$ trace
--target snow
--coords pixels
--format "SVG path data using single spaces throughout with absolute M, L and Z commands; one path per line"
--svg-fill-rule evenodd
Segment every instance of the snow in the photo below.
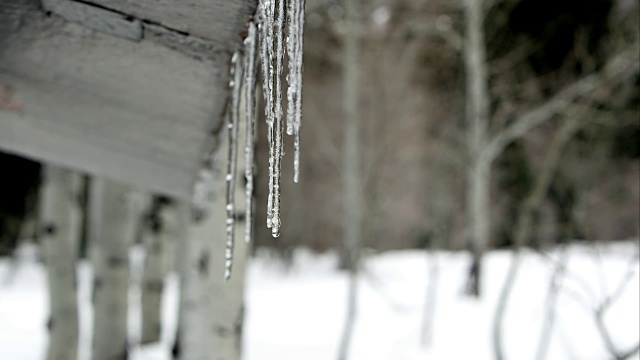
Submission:
M 478 300 L 463 297 L 462 289 L 469 259 L 466 253 L 438 252 L 439 273 L 432 347 L 420 346 L 420 338 L 430 257 L 424 251 L 406 250 L 369 256 L 365 261 L 360 290 L 359 308 L 350 359 L 492 359 L 491 328 L 497 297 L 511 259 L 510 252 L 496 251 L 487 254 L 483 280 L 485 296 Z M 289 270 L 262 252 L 250 262 L 247 281 L 247 309 L 244 355 L 248 360 L 323 360 L 335 358 L 346 307 L 347 274 L 336 270 L 337 259 L 334 254 L 316 255 L 300 249 L 295 254 Z M 590 311 L 578 302 L 595 307 L 617 288 L 629 269 L 632 275 L 624 291 L 604 317 L 617 349 L 626 350 L 640 339 L 640 290 L 637 258 L 630 263 L 638 250 L 637 242 L 625 242 L 598 248 L 573 245 L 568 249 L 565 275 L 557 301 L 557 311 L 547 359 L 602 359 L 609 358 Z M 16 262 L 0 258 L 0 352 L 2 359 L 42 360 L 46 344 L 46 273 L 37 260 L 38 252 L 34 246 L 23 246 Z M 560 258 L 560 250 L 553 250 L 547 257 L 528 251 L 523 254 L 523 264 L 504 320 L 506 359 L 533 359 L 546 310 L 545 302 L 555 259 Z M 163 307 L 164 330 L 162 343 L 143 347 L 136 345 L 139 337 L 139 306 L 130 306 L 131 359 L 138 360 L 168 360 L 176 324 L 177 280 L 173 275 L 168 278 Z M 90 289 L 91 268 L 85 263 L 78 265 L 81 312 L 81 359 L 88 359 L 91 326 Z M 142 255 L 135 247 L 130 255 L 133 267 L 130 294 L 132 305 L 138 297 Z M 640 359 L 637 353 L 631 359 Z

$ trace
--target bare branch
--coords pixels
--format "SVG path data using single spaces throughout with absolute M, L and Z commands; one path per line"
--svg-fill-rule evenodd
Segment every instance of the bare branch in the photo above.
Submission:
M 608 83 L 617 83 L 626 79 L 633 73 L 638 72 L 640 65 L 638 59 L 638 46 L 634 45 L 610 60 L 601 72 L 588 75 L 567 86 L 548 101 L 521 116 L 516 120 L 494 136 L 483 150 L 483 157 L 492 162 L 509 144 L 525 135 L 528 131 L 550 119 L 555 115 L 565 110 L 579 98 L 587 96 L 598 88 Z
M 493 324 L 493 344 L 495 355 L 498 360 L 504 359 L 504 353 L 502 345 L 502 323 L 511 292 L 515 283 L 520 266 L 521 250 L 531 236 L 534 224 L 534 217 L 545 198 L 553 176 L 557 168 L 560 157 L 565 146 L 579 127 L 579 117 L 574 114 L 570 114 L 554 137 L 546 153 L 543 166 L 534 186 L 524 203 L 518 217 L 515 238 L 515 248 L 511 264 L 500 294 Z M 563 269 L 564 265 L 558 267 Z
M 565 262 L 568 255 L 568 251 L 566 246 L 562 246 L 561 249 L 560 257 L 550 279 L 545 305 L 546 312 L 541 329 L 542 329 L 537 348 L 535 359 L 540 360 L 544 360 L 546 357 L 553 330 L 554 324 L 556 320 L 556 302 L 560 292 L 561 288 L 560 282 L 564 277 L 566 270 Z
M 577 303 L 584 309 L 593 315 L 597 330 L 602 338 L 607 351 L 612 355 L 615 360 L 623 360 L 629 358 L 640 350 L 640 342 L 639 342 L 626 351 L 621 352 L 616 347 L 604 321 L 604 317 L 606 312 L 620 297 L 635 274 L 637 267 L 637 262 L 640 257 L 640 252 L 637 252 L 629 261 L 626 271 L 615 290 L 609 295 L 597 306 L 593 308 L 587 304 L 583 297 L 576 292 L 565 288 L 562 292 Z
M 637 264 L 638 260 L 640 257 L 640 252 L 636 250 L 636 253 L 633 258 L 631 258 L 627 266 L 626 272 L 616 288 L 602 303 L 600 306 L 600 311 L 604 312 L 608 310 L 611 306 L 621 295 L 626 288 L 629 281 L 631 281 L 636 272 Z

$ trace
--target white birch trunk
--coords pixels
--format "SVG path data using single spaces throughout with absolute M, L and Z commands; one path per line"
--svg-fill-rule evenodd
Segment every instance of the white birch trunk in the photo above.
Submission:
M 175 227 L 175 206 L 169 199 L 162 197 L 154 197 L 143 222 L 143 241 L 146 252 L 143 277 L 141 287 L 142 325 L 141 336 L 141 343 L 145 344 L 160 341 L 162 328 L 161 321 L 161 301 L 164 288 L 164 281 L 169 268 L 169 246 L 170 238 L 176 232 L 171 228 Z
M 202 209 L 193 209 L 183 204 L 179 212 L 183 222 L 188 224 L 188 236 L 184 246 L 179 249 L 181 261 L 178 262 L 181 281 L 180 307 L 178 336 L 174 348 L 174 358 L 181 360 L 236 360 L 241 358 L 244 282 L 244 270 L 248 247 L 244 240 L 245 223 L 236 220 L 233 273 L 229 281 L 225 281 L 226 219 L 225 175 L 226 155 L 224 150 L 219 150 L 214 166 L 213 189 L 206 207 Z M 236 209 L 241 210 L 245 201 L 240 201 L 244 196 L 244 176 L 238 176 L 236 190 Z M 219 149 L 226 149 L 228 137 L 222 134 Z M 240 127 L 239 132 L 238 144 L 244 144 L 245 131 Z M 244 169 L 243 162 L 239 161 L 237 169 Z
M 465 0 L 466 31 L 464 53 L 467 80 L 466 105 L 466 111 L 468 132 L 469 164 L 467 193 L 468 239 L 472 252 L 473 259 L 469 275 L 467 291 L 470 295 L 480 296 L 480 281 L 481 277 L 482 257 L 489 240 L 489 203 L 490 171 L 491 161 L 482 155 L 487 142 L 489 123 L 489 100 L 485 42 L 483 23 L 484 19 L 483 0 Z
M 491 163 L 482 159 L 476 159 L 471 165 L 469 173 L 467 196 L 467 202 L 469 218 L 469 237 L 472 256 L 472 261 L 468 275 L 467 294 L 475 296 L 480 296 L 481 289 L 482 263 L 482 258 L 488 243 L 490 227 L 490 217 L 489 213 L 490 209 L 489 197 L 490 187 L 490 171 Z
M 92 265 L 93 274 L 102 272 L 98 267 L 102 264 L 99 260 L 100 253 L 100 249 L 99 245 L 103 236 L 103 230 L 102 226 L 104 222 L 103 220 L 104 214 L 104 192 L 105 180 L 97 177 L 90 177 L 89 182 L 88 216 L 88 236 L 89 258 Z M 95 300 L 95 295 L 93 295 L 91 300 Z
M 41 230 L 40 238 L 45 262 L 47 267 L 48 286 L 50 298 L 50 316 L 48 324 L 49 332 L 48 360 L 73 360 L 77 358 L 79 328 L 78 327 L 77 284 L 76 265 L 79 243 L 80 219 L 79 199 L 81 184 L 81 179 L 79 175 L 68 170 L 48 165 L 43 168 L 43 188 L 40 208 Z
M 338 351 L 338 359 L 342 360 L 347 359 L 353 331 L 356 321 L 359 256 L 362 228 L 362 202 L 361 195 L 363 183 L 361 179 L 360 134 L 358 83 L 359 85 L 359 32 L 358 5 L 355 0 L 348 0 L 346 4 L 346 19 L 347 29 L 344 40 L 343 53 L 344 123 L 344 155 L 343 166 L 344 216 L 344 245 L 347 255 L 347 267 L 349 271 L 348 297 L 344 328 Z
M 181 204 L 179 214 L 188 225 L 187 232 L 183 247 L 180 251 L 181 258 L 179 262 L 180 284 L 179 319 L 177 339 L 173 351 L 175 358 L 181 360 L 209 360 L 210 346 L 206 340 L 206 335 L 210 322 L 206 300 L 207 282 L 210 276 L 210 266 L 211 256 L 206 242 L 213 241 L 224 243 L 224 237 L 213 238 L 207 236 L 206 225 L 209 221 L 210 215 L 207 211 L 192 209 L 190 204 Z M 220 192 L 218 201 L 214 202 L 220 209 L 224 209 L 224 195 Z M 225 256 L 222 251 L 219 256 Z
M 94 246 L 97 251 L 94 254 L 94 316 L 93 349 L 93 360 L 123 360 L 128 358 L 127 341 L 127 318 L 129 271 L 128 250 L 133 241 L 134 231 L 134 223 L 132 193 L 125 187 L 116 183 L 104 182 L 102 196 L 102 236 Z
M 184 244 L 179 251 L 181 258 L 179 262 L 180 284 L 180 298 L 178 334 L 173 351 L 175 358 L 181 360 L 212 360 L 215 349 L 209 335 L 212 326 L 211 309 L 212 298 L 210 284 L 212 277 L 217 275 L 222 280 L 224 273 L 224 268 L 214 270 L 212 265 L 213 257 L 219 257 L 220 261 L 224 261 L 226 233 L 225 228 L 226 215 L 225 204 L 225 190 L 226 186 L 225 177 L 226 159 L 224 151 L 219 150 L 216 157 L 213 178 L 213 187 L 206 207 L 199 209 L 187 204 L 182 204 L 179 213 L 182 223 L 186 223 L 186 234 Z M 222 133 L 219 149 L 226 149 L 227 137 Z
M 240 360 L 241 356 L 244 313 L 244 290 L 245 268 L 249 244 L 244 241 L 245 237 L 246 225 L 242 218 L 237 216 L 246 210 L 244 173 L 245 163 L 245 156 L 239 156 L 236 168 L 238 172 L 236 177 L 235 198 L 236 219 L 235 224 L 235 238 L 233 254 L 233 270 L 230 280 L 224 281 L 226 244 L 223 240 L 226 235 L 225 228 L 226 214 L 222 205 L 214 203 L 210 211 L 211 217 L 203 235 L 211 240 L 207 241 L 211 258 L 209 288 L 207 294 L 207 302 L 212 323 L 211 322 L 206 341 L 210 344 L 209 359 L 222 360 Z M 237 144 L 243 147 L 245 143 L 246 133 L 246 122 L 240 120 L 239 124 Z M 241 103 L 240 110 L 240 117 L 245 116 L 245 106 Z

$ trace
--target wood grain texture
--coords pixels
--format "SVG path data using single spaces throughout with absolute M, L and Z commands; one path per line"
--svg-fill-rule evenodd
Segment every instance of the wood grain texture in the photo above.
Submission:
M 227 87 L 230 54 L 226 48 L 212 49 L 206 58 L 196 57 L 184 51 L 176 51 L 151 39 L 137 42 L 107 35 L 55 17 L 49 17 L 31 0 L 0 1 L 0 103 L 7 106 L 0 106 L 0 149 L 25 156 L 120 181 L 137 187 L 187 199 L 191 196 L 192 186 L 205 154 L 215 148 L 215 133 L 220 126 L 228 93 Z
M 123 15 L 83 3 L 67 0 L 41 0 L 42 5 L 44 10 L 60 16 L 67 20 L 81 24 L 90 28 L 116 36 L 122 37 L 134 40 L 138 40 L 142 38 L 142 25 L 140 21 L 136 19 L 129 19 Z
M 257 5 L 257 0 L 120 0 L 90 0 L 86 2 L 95 4 L 127 14 L 148 22 L 161 25 L 197 37 L 201 37 L 225 47 L 234 48 L 240 47 L 247 31 L 246 24 L 254 13 Z

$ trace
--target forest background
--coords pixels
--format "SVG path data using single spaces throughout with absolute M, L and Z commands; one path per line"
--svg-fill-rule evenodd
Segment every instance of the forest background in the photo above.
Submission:
M 598 243 L 633 238 L 640 234 L 640 76 L 638 71 L 640 8 L 637 0 L 537 0 L 503 0 L 455 2 L 432 0 L 355 1 L 350 7 L 339 1 L 309 0 L 306 10 L 301 182 L 294 185 L 292 161 L 284 161 L 282 223 L 281 236 L 273 239 L 265 226 L 266 186 L 256 186 L 257 207 L 253 252 L 263 249 L 291 265 L 295 250 L 304 247 L 319 252 L 333 250 L 341 253 L 340 268 L 357 268 L 352 244 L 344 239 L 350 225 L 357 224 L 357 247 L 366 254 L 401 249 L 471 250 L 474 255 L 470 264 L 467 291 L 474 296 L 482 293 L 478 279 L 483 251 L 494 248 L 530 246 L 539 251 L 570 242 Z M 0 178 L 2 189 L 13 189 L 0 200 L 0 253 L 11 255 L 20 239 L 36 238 L 41 165 L 10 155 L 0 156 L 1 167 L 12 170 L 11 175 Z M 259 136 L 256 164 L 267 164 L 266 136 Z M 89 232 L 85 223 L 80 253 L 87 257 Z M 257 184 L 267 184 L 266 168 L 258 166 Z M 347 189 L 345 178 L 356 179 L 358 197 Z M 358 155 L 350 158 L 349 145 L 357 145 Z M 86 209 L 90 190 L 86 186 L 82 203 Z M 349 109 L 357 109 L 355 118 Z

